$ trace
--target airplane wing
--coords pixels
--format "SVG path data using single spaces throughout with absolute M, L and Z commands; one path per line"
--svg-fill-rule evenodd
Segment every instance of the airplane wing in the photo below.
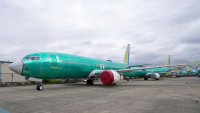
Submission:
M 145 71 L 147 69 L 161 68 L 168 67 L 177 67 L 175 66 L 156 66 L 152 67 L 144 67 L 131 69 L 127 69 L 115 70 L 113 70 L 119 73 L 128 72 L 130 72 L 128 73 L 133 72 L 138 70 Z M 102 72 L 106 70 L 93 70 L 89 75 L 87 78 L 90 79 L 95 79 L 99 78 Z

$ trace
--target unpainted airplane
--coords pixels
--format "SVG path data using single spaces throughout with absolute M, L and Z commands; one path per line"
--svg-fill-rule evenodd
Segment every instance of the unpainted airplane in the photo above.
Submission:
M 200 76 L 200 70 L 198 69 L 199 65 L 196 66 L 198 67 L 194 67 L 188 64 L 181 64 L 183 65 L 179 65 L 180 71 L 177 72 L 178 75 L 183 76 Z
M 163 68 L 159 66 L 155 67 L 146 67 L 134 68 L 130 68 L 129 62 L 130 50 L 130 45 L 129 43 L 124 56 L 124 63 L 117 63 L 110 61 L 106 61 L 90 58 L 83 57 L 74 55 L 59 53 L 47 52 L 43 52 L 30 54 L 26 56 L 22 59 L 14 62 L 10 64 L 9 68 L 13 71 L 21 75 L 26 77 L 27 79 L 31 81 L 35 81 L 37 84 L 36 89 L 39 90 L 43 90 L 42 80 L 45 79 L 76 79 L 83 78 L 87 79 L 87 84 L 89 85 L 93 85 L 95 79 L 100 79 L 103 84 L 105 85 L 109 85 L 116 84 L 116 82 L 120 80 L 122 75 L 124 76 L 133 77 L 140 77 L 158 79 L 160 78 L 160 74 L 154 72 L 158 71 Z M 161 71 L 169 71 L 169 69 L 167 70 L 165 69 Z M 154 70 L 156 71 L 152 71 L 152 69 Z

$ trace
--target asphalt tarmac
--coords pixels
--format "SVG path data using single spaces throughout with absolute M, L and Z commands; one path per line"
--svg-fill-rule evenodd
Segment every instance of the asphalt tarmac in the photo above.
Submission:
M 181 78 L 163 78 L 159 81 L 151 80 L 146 81 L 142 80 L 121 81 L 115 86 L 105 86 L 97 83 L 93 86 L 88 86 L 84 83 L 69 84 L 49 85 L 45 85 L 43 91 L 36 91 L 35 86 L 26 86 L 4 87 L 0 87 L 0 113 L 200 113 L 200 78 L 194 77 L 185 77 Z

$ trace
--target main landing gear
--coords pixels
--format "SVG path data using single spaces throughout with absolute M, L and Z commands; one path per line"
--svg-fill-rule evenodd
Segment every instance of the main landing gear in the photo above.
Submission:
M 37 83 L 36 90 L 41 91 L 43 90 L 43 86 L 42 83 Z
M 90 79 L 87 80 L 87 85 L 89 86 L 94 85 L 94 80 Z
M 144 80 L 148 80 L 148 77 L 144 77 Z

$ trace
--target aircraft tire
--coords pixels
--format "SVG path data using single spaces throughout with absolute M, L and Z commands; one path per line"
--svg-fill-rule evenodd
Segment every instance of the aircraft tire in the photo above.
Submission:
M 42 84 L 38 84 L 36 87 L 36 88 L 38 91 L 42 91 L 43 89 L 43 85 Z
M 144 77 L 144 80 L 148 80 L 148 77 Z
M 92 86 L 90 85 L 94 85 L 94 81 L 92 80 L 87 80 L 87 85 Z

